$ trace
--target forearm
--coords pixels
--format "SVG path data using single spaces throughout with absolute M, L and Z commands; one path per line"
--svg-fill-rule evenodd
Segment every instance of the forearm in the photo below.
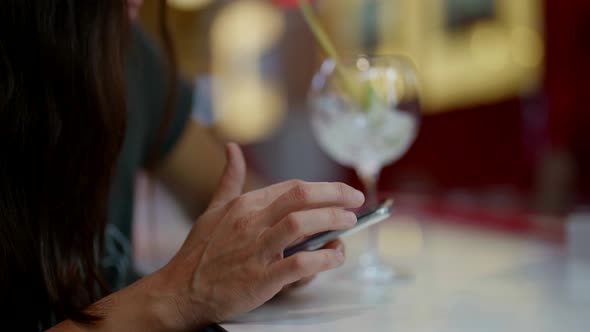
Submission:
M 93 324 L 84 324 L 68 320 L 62 322 L 49 330 L 50 332 L 91 331 L 140 331 L 145 332 L 182 331 L 206 326 L 208 321 L 197 317 L 198 309 L 197 307 L 190 318 L 182 317 L 178 309 L 178 303 L 173 303 L 179 299 L 168 293 L 165 284 L 158 275 L 150 275 L 123 289 L 100 300 L 87 309 L 88 313 L 102 317 L 99 321 Z

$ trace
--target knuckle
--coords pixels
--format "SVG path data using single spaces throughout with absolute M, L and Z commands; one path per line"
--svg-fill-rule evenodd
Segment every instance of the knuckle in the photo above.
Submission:
M 262 202 L 266 202 L 274 200 L 277 197 L 269 190 L 264 190 L 260 193 L 262 193 L 261 197 L 259 201 Z
M 302 230 L 302 225 L 300 219 L 296 213 L 292 213 L 287 216 L 286 221 L 286 226 L 289 232 L 292 233 L 300 233 Z
M 296 184 L 291 191 L 293 199 L 297 201 L 302 203 L 306 203 L 309 201 L 310 195 L 310 191 L 309 186 L 307 186 L 304 182 L 300 181 L 296 183 Z
M 306 270 L 307 266 L 306 261 L 304 256 L 300 255 L 294 255 L 292 261 L 292 266 L 294 273 L 297 273 L 297 275 L 302 276 L 306 275 Z
M 294 187 L 298 185 L 303 183 L 304 181 L 297 179 L 291 179 L 293 180 L 289 180 L 285 183 L 287 183 L 289 187 Z
M 249 220 L 250 219 L 242 217 L 244 218 L 239 218 L 235 220 L 232 226 L 233 226 L 233 230 L 237 232 L 241 232 L 247 230 L 249 225 Z
M 230 204 L 230 209 L 235 210 L 242 210 L 245 206 L 246 208 L 246 200 L 244 196 L 239 196 L 231 201 Z
M 271 238 L 270 232 L 271 228 L 265 227 L 257 232 L 255 241 L 256 245 L 256 246 L 255 250 L 257 254 L 265 255 L 264 254 L 268 253 L 267 246 Z

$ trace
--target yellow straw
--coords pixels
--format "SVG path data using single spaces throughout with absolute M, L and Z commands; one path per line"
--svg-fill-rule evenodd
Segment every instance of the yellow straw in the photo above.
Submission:
M 307 0 L 299 0 L 299 6 L 304 18 L 309 26 L 316 39 L 326 55 L 334 61 L 335 65 L 335 69 L 338 76 L 343 84 L 343 88 L 350 94 L 350 96 L 358 101 L 362 109 L 367 109 L 367 98 L 363 98 L 359 88 L 353 84 L 351 79 L 343 69 L 341 65 L 341 59 L 334 46 L 324 29 L 322 27 Z

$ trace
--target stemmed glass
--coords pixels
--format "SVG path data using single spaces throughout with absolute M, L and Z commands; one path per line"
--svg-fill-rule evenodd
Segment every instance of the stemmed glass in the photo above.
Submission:
M 408 58 L 399 55 L 377 56 L 359 56 L 340 60 L 328 59 L 324 61 L 313 79 L 310 95 L 311 119 L 314 135 L 321 149 L 334 160 L 341 165 L 354 168 L 365 188 L 367 201 L 366 206 L 370 207 L 378 204 L 377 185 L 382 167 L 399 159 L 405 154 L 417 136 L 420 117 L 419 91 L 415 66 Z M 366 251 L 361 255 L 358 272 L 359 277 L 365 280 L 380 282 L 390 281 L 399 276 L 393 268 L 384 264 L 379 256 L 378 235 L 378 225 L 368 228 L 368 238 Z M 353 91 L 363 91 L 361 98 L 353 95 Z

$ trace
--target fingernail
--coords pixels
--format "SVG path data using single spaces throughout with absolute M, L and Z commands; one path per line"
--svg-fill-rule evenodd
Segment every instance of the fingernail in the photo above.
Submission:
M 355 200 L 357 200 L 363 202 L 364 202 L 365 198 L 364 194 L 361 191 L 355 190 L 354 196 Z
M 344 261 L 345 257 L 342 251 L 340 250 L 336 250 L 335 255 L 336 259 L 339 264 L 342 264 Z
M 346 223 L 349 227 L 351 227 L 357 224 L 358 221 L 357 218 L 356 214 L 352 212 L 347 212 Z

